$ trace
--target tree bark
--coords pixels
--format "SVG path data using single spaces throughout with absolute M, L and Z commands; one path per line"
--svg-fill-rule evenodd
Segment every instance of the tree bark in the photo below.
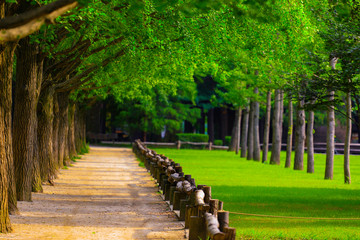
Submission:
M 314 143 L 313 139 L 314 121 L 314 111 L 309 111 L 308 115 L 307 128 L 307 135 L 306 139 L 307 143 L 307 173 L 314 173 Z
M 37 140 L 35 141 L 34 142 L 34 175 L 32 185 L 32 192 L 42 193 L 43 191 L 42 185 L 41 172 L 39 158 L 39 145 Z M 38 122 L 36 119 L 35 123 L 36 125 L 34 129 L 34 135 L 37 135 L 38 126 Z
M 58 150 L 59 148 L 59 161 L 63 161 L 63 165 L 68 165 L 70 164 L 69 160 L 68 139 L 69 125 L 68 116 L 69 94 L 68 92 L 62 92 L 57 94 L 59 109 L 59 129 L 58 135 L 59 139 L 58 141 L 59 145 Z
M 285 168 L 290 168 L 291 166 L 291 159 L 292 147 L 293 129 L 293 105 L 291 97 L 290 97 L 288 101 L 288 106 L 289 120 L 287 138 L 287 148 L 286 155 Z
M 304 99 L 303 101 L 302 99 L 298 101 L 296 112 L 296 120 L 295 141 L 295 151 L 294 166 L 294 170 L 303 170 L 303 160 L 304 154 L 305 134 L 305 110 L 303 109 L 304 105 Z
M 241 153 L 240 157 L 243 158 L 245 158 L 246 157 L 247 149 L 248 129 L 249 123 L 249 108 L 247 105 L 246 107 L 243 111 L 243 117 L 241 133 L 241 138 L 240 136 L 241 144 Z
M 260 146 L 259 127 L 259 113 L 260 115 L 259 106 L 259 102 L 256 100 L 255 99 L 253 103 L 254 109 L 254 118 L 253 133 L 254 137 L 253 154 L 253 160 L 256 161 L 260 161 L 260 152 L 261 154 Z M 257 87 L 254 90 L 254 94 L 257 96 L 259 93 L 259 91 Z
M 68 144 L 69 152 L 69 157 L 71 158 L 75 156 L 76 156 L 75 136 L 75 107 L 76 107 L 74 103 L 70 103 L 72 104 L 69 104 L 69 111 L 68 115 L 69 123 Z
M 253 159 L 254 147 L 254 104 L 252 100 L 250 103 L 249 120 L 249 124 L 247 144 L 247 160 L 251 160 Z
M 268 158 L 269 139 L 270 131 L 270 127 L 271 109 L 271 91 L 268 91 L 267 93 L 266 104 L 265 123 L 264 129 L 263 148 L 262 163 L 266 162 Z
M 5 44 L 0 44 L 0 233 L 6 233 L 12 231 L 9 216 L 9 199 L 13 205 L 10 210 L 15 211 L 16 205 L 16 195 L 14 180 L 14 168 L 12 146 L 11 122 L 12 116 L 11 117 L 12 99 L 12 80 L 13 66 L 14 52 L 16 45 L 15 43 L 9 43 Z M 5 17 L 5 3 L 4 1 L 0 3 L 0 18 Z
M 37 133 L 39 146 L 39 160 L 41 168 L 41 177 L 42 181 L 51 181 L 56 175 L 57 164 L 54 158 L 53 149 L 53 120 L 54 116 L 53 112 L 54 106 L 53 107 L 54 97 L 55 91 L 53 87 L 48 87 L 42 90 L 38 106 L 38 129 Z
M 325 179 L 333 179 L 333 167 L 334 163 L 335 139 L 335 116 L 334 105 L 329 105 L 327 111 L 327 139 L 326 160 Z M 333 71 L 335 69 L 338 58 L 337 57 L 333 57 L 330 61 L 330 65 Z M 335 92 L 330 90 L 329 91 L 329 100 L 330 102 L 334 100 L 334 96 Z
M 327 112 L 327 139 L 326 160 L 325 179 L 333 179 L 333 171 L 334 159 L 335 141 L 334 143 L 335 135 L 335 113 L 333 107 L 334 106 L 329 106 Z M 329 100 L 330 101 L 334 100 L 334 91 L 330 91 L 329 94 L 330 95 Z
M 208 128 L 209 142 L 214 142 L 214 110 L 213 108 L 208 110 Z
M 225 137 L 227 136 L 228 132 L 228 112 L 227 108 L 223 107 L 224 108 L 221 108 L 220 122 L 221 124 L 220 133 L 220 137 L 223 142 L 225 142 Z
M 351 142 L 352 124 L 351 118 L 352 110 L 351 96 L 350 92 L 347 92 L 346 97 L 346 133 L 344 149 L 344 181 L 347 185 L 351 183 L 350 164 L 350 146 Z
M 241 115 L 242 111 L 241 107 L 238 107 L 235 112 L 235 117 L 232 132 L 231 140 L 229 148 L 228 152 L 229 151 L 235 151 L 238 153 L 240 141 L 240 133 L 241 119 Z
M 36 123 L 37 91 L 37 58 L 38 50 L 36 46 L 30 44 L 30 38 L 28 37 L 21 40 L 19 43 L 17 58 L 16 80 L 15 91 L 14 113 L 13 128 L 13 141 L 14 155 L 15 171 L 17 194 L 17 199 L 20 201 L 31 201 L 31 196 L 33 179 L 34 157 L 34 141 L 36 141 L 35 128 Z
M 60 156 L 59 145 L 60 145 L 59 140 L 59 133 L 60 117 L 58 99 L 55 93 L 53 101 L 53 111 L 54 115 L 53 122 L 53 141 L 52 139 L 53 145 L 53 153 L 55 161 L 57 164 L 58 168 L 63 168 L 63 158 L 64 157 Z
M 281 142 L 281 135 L 280 126 L 281 108 L 280 103 L 281 105 L 281 90 L 276 89 L 275 92 L 274 110 L 273 115 L 272 130 L 273 128 L 272 144 L 270 164 L 275 164 L 279 165 L 280 163 Z

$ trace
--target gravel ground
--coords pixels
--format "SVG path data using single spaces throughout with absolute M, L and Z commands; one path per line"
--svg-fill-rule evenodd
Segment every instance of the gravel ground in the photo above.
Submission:
M 135 157 L 130 149 L 98 147 L 92 147 L 89 154 L 84 156 L 66 170 L 62 170 L 55 182 L 55 186 L 44 185 L 44 193 L 33 193 L 33 202 L 19 202 L 18 205 L 21 215 L 11 216 L 13 233 L 5 235 L 0 233 L 0 239 L 102 239 L 106 240 L 117 239 L 185 239 L 186 232 L 157 192 L 157 188 L 146 169 L 139 167 Z

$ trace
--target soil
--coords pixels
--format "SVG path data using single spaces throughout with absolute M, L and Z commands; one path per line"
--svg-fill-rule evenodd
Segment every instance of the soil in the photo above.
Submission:
M 62 170 L 55 182 L 55 186 L 44 185 L 44 193 L 33 193 L 33 202 L 19 202 L 18 205 L 21 215 L 10 216 L 14 232 L 10 234 L 0 234 L 0 239 L 104 239 L 108 240 L 113 239 L 186 239 L 186 233 L 182 225 L 157 192 L 157 187 L 145 168 L 139 167 L 139 163 L 130 149 L 99 147 L 92 147 L 89 154 L 84 156 L 67 169 Z

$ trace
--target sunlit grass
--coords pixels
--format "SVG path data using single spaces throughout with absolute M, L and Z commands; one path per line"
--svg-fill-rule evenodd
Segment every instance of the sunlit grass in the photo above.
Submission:
M 195 178 L 197 184 L 204 184 L 212 186 L 212 197 L 224 201 L 225 210 L 232 212 L 287 216 L 306 217 L 339 218 L 360 218 L 360 156 L 351 156 L 352 185 L 344 184 L 343 169 L 343 155 L 335 155 L 334 180 L 324 180 L 325 154 L 315 154 L 315 174 L 309 174 L 305 171 L 296 171 L 284 168 L 285 153 L 282 153 L 281 165 L 277 166 L 246 160 L 231 152 L 221 151 L 193 150 L 156 149 L 158 153 L 162 153 L 180 163 L 185 173 L 190 174 Z M 254 239 L 360 239 L 360 220 L 324 220 L 267 218 L 231 214 L 230 225 L 237 228 L 237 238 Z M 304 166 L 306 170 L 306 157 Z

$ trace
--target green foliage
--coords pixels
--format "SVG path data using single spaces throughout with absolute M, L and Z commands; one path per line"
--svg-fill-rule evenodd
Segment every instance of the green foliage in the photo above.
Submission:
M 215 139 L 217 140 L 214 140 L 214 145 L 222 146 L 223 144 L 223 140 L 219 139 Z
M 202 134 L 184 133 L 179 133 L 177 134 L 178 140 L 182 141 L 195 142 L 208 142 L 209 140 L 209 136 L 206 134 Z
M 226 146 L 230 146 L 231 138 L 231 136 L 225 136 L 225 140 L 224 145 Z
M 334 180 L 330 181 L 323 181 L 323 169 L 326 159 L 325 154 L 315 154 L 315 174 L 308 174 L 304 171 L 295 171 L 291 169 L 286 169 L 282 166 L 263 164 L 242 159 L 232 153 L 224 151 L 190 150 L 154 149 L 158 152 L 165 155 L 181 165 L 185 174 L 191 174 L 197 184 L 205 184 L 212 187 L 212 197 L 224 201 L 224 210 L 232 212 L 248 213 L 297 217 L 353 218 L 360 218 L 360 213 L 358 203 L 360 199 L 360 156 L 352 155 L 352 185 L 343 184 L 343 155 L 335 155 Z M 360 235 L 357 226 L 357 221 L 297 219 L 268 218 L 230 214 L 230 226 L 235 227 L 237 231 L 237 238 L 243 239 L 359 239 Z M 281 162 L 285 161 L 286 152 L 281 152 Z

